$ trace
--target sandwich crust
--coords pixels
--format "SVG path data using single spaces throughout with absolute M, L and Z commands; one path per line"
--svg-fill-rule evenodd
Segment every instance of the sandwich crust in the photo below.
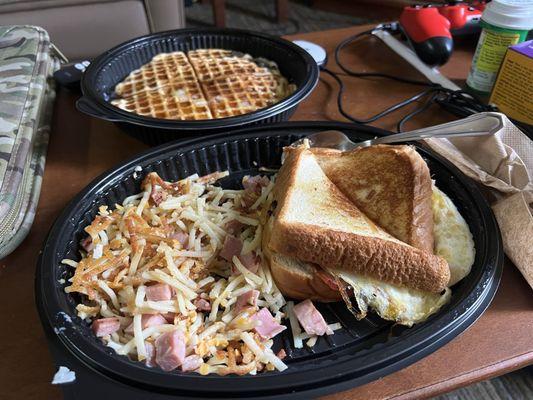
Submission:
M 311 150 L 328 178 L 339 188 L 342 193 L 375 223 L 398 239 L 419 249 L 432 252 L 434 247 L 434 226 L 432 210 L 432 187 L 430 173 L 425 161 L 411 146 L 401 145 L 376 145 L 347 152 L 321 148 L 315 148 Z
M 377 238 L 371 238 L 347 232 L 342 232 L 308 225 L 304 223 L 288 223 L 275 224 L 274 230 L 275 234 L 270 242 L 270 247 L 278 253 L 304 261 L 315 263 L 326 268 L 338 269 L 373 277 L 379 280 L 395 284 L 435 293 L 441 292 L 447 286 L 449 279 L 449 270 L 447 262 L 439 257 L 402 244 Z
M 287 257 L 270 250 L 268 244 L 270 240 L 270 234 L 272 226 L 272 218 L 265 224 L 262 237 L 263 247 L 263 253 L 269 264 L 272 276 L 279 290 L 285 295 L 294 299 L 303 300 L 308 299 L 323 302 L 329 302 L 343 300 L 340 292 L 329 287 L 319 276 L 318 272 L 318 267 L 311 264 L 300 261 L 294 258 Z
M 278 202 L 269 243 L 270 249 L 283 255 L 319 265 L 323 267 L 340 269 L 369 276 L 388 282 L 430 292 L 440 292 L 445 288 L 449 280 L 449 268 L 445 260 L 428 252 L 417 249 L 399 241 L 371 222 L 326 176 L 309 150 L 301 148 L 290 151 L 278 175 L 274 195 Z
M 270 259 L 270 265 L 272 276 L 278 288 L 284 295 L 297 300 L 304 300 L 308 299 L 321 302 L 334 302 L 343 300 L 339 290 L 334 290 L 327 285 L 318 277 L 317 272 L 318 267 L 311 264 L 302 262 L 274 253 L 274 257 Z

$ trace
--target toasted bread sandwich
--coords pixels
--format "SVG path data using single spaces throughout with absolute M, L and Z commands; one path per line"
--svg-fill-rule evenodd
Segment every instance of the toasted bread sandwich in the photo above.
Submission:
M 429 170 L 425 161 L 410 145 L 377 145 L 346 152 L 320 148 L 312 150 L 319 164 L 327 176 L 340 190 L 344 195 L 375 223 L 396 238 L 419 249 L 432 252 L 434 247 L 434 232 L 432 208 L 432 184 Z
M 344 300 L 348 308 L 358 320 L 366 317 L 369 309 L 374 310 L 381 318 L 408 326 L 421 322 L 437 311 L 450 300 L 451 290 L 447 288 L 441 293 L 432 293 L 395 285 L 362 275 L 334 269 L 324 269 L 315 264 L 309 263 L 290 257 L 285 256 L 271 250 L 268 245 L 271 233 L 272 219 L 266 225 L 262 236 L 263 242 L 264 256 L 269 263 L 272 276 L 279 290 L 285 295 L 295 299 L 302 300 L 308 299 L 321 302 L 331 302 Z M 353 307 L 351 298 L 355 299 L 357 308 Z
M 445 289 L 450 277 L 449 269 L 445 260 L 430 253 L 415 248 L 395 238 L 376 225 L 357 208 L 325 175 L 312 152 L 304 148 L 299 148 L 290 152 L 278 174 L 274 196 L 277 202 L 269 244 L 270 250 L 285 256 L 316 264 L 328 269 L 339 269 L 351 273 L 363 274 L 381 281 L 434 293 L 438 293 Z
M 278 288 L 283 294 L 292 298 L 302 300 L 309 299 L 314 301 L 329 302 L 342 300 L 342 296 L 332 277 L 317 266 L 297 259 L 285 256 L 270 249 L 269 245 L 272 230 L 273 218 L 270 218 L 264 227 L 262 238 L 262 243 L 263 253 L 270 266 L 270 270 Z
M 264 228 L 262 246 L 274 280 L 282 293 L 296 299 L 308 299 L 330 302 L 344 299 L 349 309 L 359 318 L 365 317 L 368 309 L 372 309 L 383 318 L 408 326 L 424 320 L 449 301 L 452 292 L 445 286 L 449 276 L 446 261 L 401 242 L 382 230 L 357 209 L 323 173 L 311 151 L 300 148 L 290 151 L 276 181 L 275 189 L 276 208 Z M 352 307 L 350 296 L 356 301 L 357 309 Z M 316 255 L 324 250 L 325 256 Z M 381 269 L 376 263 L 382 263 Z

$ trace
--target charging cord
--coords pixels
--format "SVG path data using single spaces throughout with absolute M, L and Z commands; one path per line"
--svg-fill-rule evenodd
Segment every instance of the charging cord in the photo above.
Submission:
M 437 104 L 449 112 L 460 117 L 465 117 L 472 114 L 485 111 L 495 111 L 495 107 L 485 104 L 476 96 L 463 90 L 452 90 L 435 83 L 413 79 L 406 78 L 379 72 L 359 72 L 351 70 L 342 63 L 340 55 L 344 48 L 363 37 L 368 37 L 377 29 L 385 29 L 396 33 L 400 30 L 397 23 L 382 24 L 377 28 L 361 32 L 347 38 L 337 45 L 334 53 L 335 61 L 339 67 L 346 75 L 361 78 L 375 77 L 393 80 L 404 83 L 426 87 L 422 92 L 391 106 L 377 114 L 365 119 L 357 118 L 347 112 L 343 106 L 344 84 L 338 73 L 334 72 L 325 66 L 321 67 L 322 71 L 333 77 L 339 86 L 339 91 L 337 95 L 337 105 L 340 113 L 347 119 L 357 124 L 365 124 L 373 122 L 410 104 L 421 100 L 426 99 L 421 105 L 401 119 L 397 125 L 397 131 L 402 133 L 404 125 L 412 118 L 424 112 L 433 104 Z

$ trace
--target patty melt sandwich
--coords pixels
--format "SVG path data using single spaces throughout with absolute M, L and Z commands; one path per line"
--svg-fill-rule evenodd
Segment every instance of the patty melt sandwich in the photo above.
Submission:
M 383 318 L 407 325 L 423 321 L 450 300 L 450 267 L 446 259 L 434 254 L 436 225 L 434 226 L 433 188 L 427 165 L 417 152 L 408 146 L 374 146 L 345 153 L 324 149 L 310 149 L 302 147 L 287 149 L 285 161 L 276 179 L 274 209 L 263 234 L 263 249 L 278 287 L 285 295 L 298 299 L 309 299 L 321 301 L 337 301 L 343 299 L 357 318 L 364 318 L 370 308 Z M 469 247 L 473 251 L 473 241 L 463 219 L 461 239 L 470 239 Z M 464 262 L 474 262 L 472 257 Z

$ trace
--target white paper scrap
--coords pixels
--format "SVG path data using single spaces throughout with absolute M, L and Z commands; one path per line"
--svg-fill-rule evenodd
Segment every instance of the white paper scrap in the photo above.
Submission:
M 64 366 L 60 366 L 59 369 L 54 376 L 52 381 L 51 383 L 55 385 L 59 384 L 63 384 L 73 382 L 77 379 L 76 378 L 75 372 Z

